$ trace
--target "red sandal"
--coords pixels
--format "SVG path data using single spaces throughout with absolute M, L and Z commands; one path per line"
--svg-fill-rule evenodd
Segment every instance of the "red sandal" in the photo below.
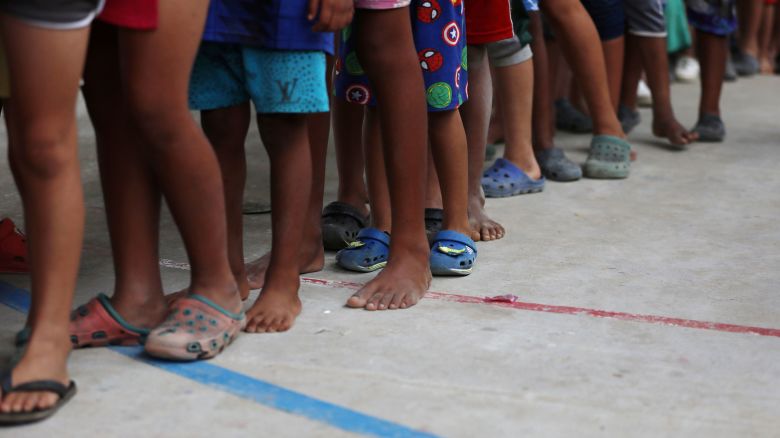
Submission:
M 150 330 L 133 326 L 126 322 L 112 306 L 108 297 L 104 294 L 100 294 L 72 312 L 69 328 L 70 338 L 74 348 L 99 347 L 112 345 L 117 346 L 143 345 Z
M 30 273 L 30 268 L 27 259 L 27 253 L 26 239 L 23 233 L 18 229 L 10 219 L 6 218 L 0 221 L 0 273 Z

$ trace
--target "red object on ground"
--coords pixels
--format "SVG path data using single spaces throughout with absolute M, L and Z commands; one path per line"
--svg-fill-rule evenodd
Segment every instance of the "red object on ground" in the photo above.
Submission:
M 0 273 L 28 273 L 30 270 L 27 260 L 27 254 L 26 239 L 23 233 L 18 229 L 10 219 L 6 218 L 0 221 Z
M 485 297 L 484 300 L 485 302 L 494 303 L 513 303 L 518 301 L 518 296 L 510 294 L 501 295 L 490 297 Z

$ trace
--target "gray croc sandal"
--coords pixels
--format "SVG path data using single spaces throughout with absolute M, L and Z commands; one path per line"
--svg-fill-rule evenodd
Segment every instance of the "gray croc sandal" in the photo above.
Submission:
M 580 166 L 568 159 L 565 155 L 563 150 L 557 147 L 540 150 L 535 153 L 536 158 L 544 176 L 548 179 L 560 182 L 567 182 L 579 180 L 582 176 L 582 170 Z
M 622 127 L 623 131 L 627 134 L 640 124 L 641 120 L 641 116 L 639 111 L 630 108 L 620 103 L 618 110 L 617 115 Z
M 28 424 L 41 421 L 51 416 L 55 413 L 75 395 L 77 391 L 75 383 L 71 380 L 68 386 L 56 381 L 46 380 L 34 381 L 21 384 L 14 386 L 12 383 L 11 370 L 6 370 L 0 378 L 0 384 L 3 396 L 15 392 L 34 392 L 41 391 L 54 393 L 59 397 L 58 401 L 50 407 L 45 409 L 36 409 L 26 412 L 18 412 L 0 413 L 0 426 L 12 426 Z
M 560 130 L 576 133 L 590 133 L 593 129 L 592 119 L 574 107 L 568 100 L 562 98 L 555 101 L 556 128 Z
M 618 179 L 627 178 L 630 172 L 631 163 L 630 159 L 631 147 L 628 142 L 620 138 L 608 135 L 598 135 L 593 137 L 590 148 L 590 152 L 584 167 L 584 176 L 589 178 L 604 179 Z
M 356 208 L 349 204 L 340 202 L 332 202 L 324 208 L 321 221 L 324 249 L 331 251 L 337 251 L 345 248 L 355 241 L 360 230 L 368 226 L 369 221 L 369 217 L 364 215 Z
M 698 120 L 692 131 L 698 133 L 699 137 L 698 141 L 703 142 L 721 142 L 725 139 L 726 133 L 725 126 L 721 118 L 718 115 L 705 113 L 700 115 Z

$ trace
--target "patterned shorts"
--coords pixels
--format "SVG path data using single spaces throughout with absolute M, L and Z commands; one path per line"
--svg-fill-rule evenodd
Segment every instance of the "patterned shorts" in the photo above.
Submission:
M 198 52 L 190 82 L 189 103 L 192 110 L 208 110 L 229 107 L 252 100 L 258 112 L 262 114 L 283 113 L 316 113 L 329 111 L 329 102 L 326 85 L 326 65 L 325 54 L 320 51 L 286 51 L 261 49 L 243 45 L 203 42 Z
M 736 30 L 737 22 L 736 24 L 735 4 L 735 0 L 686 0 L 687 13 L 690 24 L 697 30 L 721 36 L 728 36 Z
M 446 111 L 456 109 L 467 99 L 467 59 L 465 29 L 465 18 L 462 0 L 414 0 L 410 9 L 414 40 L 424 78 L 426 97 L 429 111 Z M 338 59 L 336 67 L 335 90 L 336 96 L 352 103 L 375 105 L 375 97 L 355 51 L 355 44 L 350 27 L 342 32 Z

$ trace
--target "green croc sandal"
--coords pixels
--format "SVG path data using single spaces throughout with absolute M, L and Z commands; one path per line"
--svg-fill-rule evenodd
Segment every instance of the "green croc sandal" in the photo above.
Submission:
M 629 177 L 631 164 L 630 163 L 631 145 L 626 141 L 618 137 L 607 135 L 595 135 L 591 141 L 590 152 L 584 167 L 584 176 L 588 178 L 607 179 L 620 179 Z

